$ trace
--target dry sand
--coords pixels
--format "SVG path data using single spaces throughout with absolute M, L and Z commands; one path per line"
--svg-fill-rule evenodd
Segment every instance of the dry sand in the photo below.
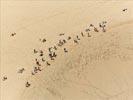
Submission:
M 0 73 L 1 75 L 1 83 L 0 87 L 1 91 L 1 100 L 133 100 L 133 0 L 95 0 L 81 1 L 83 0 L 63 1 L 58 0 L 52 1 L 36 1 L 38 0 L 26 1 L 5 0 L 1 2 L 1 11 L 0 13 L 1 19 L 0 23 L 1 27 L 1 69 Z M 48 48 L 52 46 L 57 45 L 59 39 L 67 39 L 70 35 L 72 39 L 67 41 L 62 47 L 58 47 L 56 52 L 57 56 L 54 60 L 50 60 L 48 54 Z M 36 66 L 35 59 L 36 58 L 41 60 L 41 57 L 33 52 L 34 49 L 39 50 L 43 50 L 45 62 L 41 63 L 41 67 L 42 71 L 37 72 L 35 75 L 31 75 L 31 71 L 33 71 L 33 67 Z M 87 37 L 85 30 L 92 23 L 100 32 L 95 32 L 92 27 L 90 33 L 91 37 Z M 103 21 L 107 21 L 106 32 L 103 32 L 99 25 Z M 80 39 L 77 44 L 72 40 L 75 40 L 77 35 L 78 35 Z M 22 68 L 25 69 L 23 73 L 18 73 L 18 70 Z M 45 38 L 47 42 L 43 43 L 38 39 L 42 39 Z M 83 32 L 85 36 L 83 37 L 81 36 L 80 32 Z M 26 82 L 29 82 L 30 86 L 26 87 Z M 49 67 L 46 63 L 47 60 L 51 65 Z M 64 52 L 63 48 L 65 48 L 69 52 Z M 59 36 L 60 33 L 65 33 L 65 35 Z M 10 35 L 16 32 L 16 35 L 12 36 Z M 8 79 L 3 81 L 4 76 Z

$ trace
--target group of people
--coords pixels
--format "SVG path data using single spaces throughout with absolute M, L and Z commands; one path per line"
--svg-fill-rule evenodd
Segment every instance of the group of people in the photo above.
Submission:
M 50 66 L 51 64 L 50 62 L 54 60 L 56 60 L 54 59 L 58 56 L 57 55 L 56 51 L 60 48 L 70 40 L 72 40 L 75 44 L 79 44 L 80 38 L 83 37 L 88 36 L 86 37 L 91 37 L 90 31 L 99 32 L 98 28 L 97 28 L 92 24 L 91 24 L 88 26 L 90 27 L 84 30 L 86 32 L 81 32 L 80 35 L 76 35 L 76 38 L 71 39 L 73 38 L 70 36 L 69 36 L 65 39 L 60 39 L 57 44 L 53 46 L 48 48 L 48 54 L 49 60 L 45 59 L 44 58 L 45 55 L 43 50 L 39 50 L 35 49 L 33 51 L 34 54 L 39 54 L 39 57 L 41 57 L 41 60 L 36 58 L 35 59 L 35 64 L 33 68 L 33 71 L 31 71 L 31 75 L 34 75 L 39 72 L 43 70 L 44 66 L 43 68 L 44 65 L 43 64 L 44 62 L 46 66 Z M 106 21 L 102 21 L 104 22 L 99 23 L 99 28 L 101 28 L 102 32 L 106 32 L 106 26 L 107 22 Z M 25 70 L 25 68 L 22 68 L 18 70 L 19 71 L 17 72 L 22 74 Z M 25 85 L 27 87 L 31 86 L 31 83 L 27 81 Z M 64 53 L 68 53 L 67 47 L 66 49 L 64 46 L 63 51 L 64 49 Z M 39 40 L 44 43 L 45 41 L 46 43 L 46 39 L 44 38 Z M 4 76 L 3 79 L 3 81 L 7 80 L 7 76 Z M 63 33 L 59 34 L 59 36 L 64 36 L 65 34 L 66 33 Z M 13 36 L 17 33 L 13 34 L 11 35 Z

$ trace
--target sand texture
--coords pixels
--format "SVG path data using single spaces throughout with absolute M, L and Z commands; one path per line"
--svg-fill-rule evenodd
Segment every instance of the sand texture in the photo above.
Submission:
M 0 23 L 0 27 L 1 41 L 0 39 L 1 48 L 0 46 L 1 51 L 0 55 L 1 59 L 0 72 L 1 78 L 0 80 L 1 100 L 133 100 L 133 0 L 72 0 L 33 0 L 29 1 L 23 0 L 1 0 L 0 13 L 1 20 Z

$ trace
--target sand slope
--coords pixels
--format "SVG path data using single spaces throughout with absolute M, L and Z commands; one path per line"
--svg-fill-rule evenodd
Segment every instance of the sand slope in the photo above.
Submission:
M 1 69 L 1 100 L 132 100 L 133 98 L 133 66 L 133 28 L 132 30 L 133 24 L 133 1 L 129 0 L 130 1 L 117 0 L 119 1 L 82 1 L 77 1 L 11 1 L 1 1 Z M 31 71 L 33 71 L 33 67 L 36 66 L 35 62 L 35 58 L 40 60 L 41 57 L 33 53 L 34 49 L 40 50 L 40 49 L 44 51 L 44 59 L 52 65 L 48 66 L 43 62 L 41 67 L 43 70 L 34 75 L 31 75 Z M 70 35 L 72 39 L 68 41 L 56 51 L 57 55 L 56 59 L 51 61 L 48 56 L 48 48 L 57 44 L 60 39 L 67 39 Z M 100 32 L 95 32 L 92 27 L 90 33 L 91 37 L 87 37 L 85 30 L 92 23 Z M 103 21 L 107 21 L 106 32 L 103 32 L 101 28 L 97 25 Z M 24 73 L 20 74 L 16 72 L 21 68 L 25 68 Z M 77 35 L 79 36 L 80 40 L 78 40 L 78 43 L 73 43 Z M 46 37 L 46 43 L 43 43 L 38 40 Z M 32 85 L 29 87 L 25 87 L 25 83 L 28 81 Z M 2 81 L 3 76 L 7 76 L 8 79 L 6 81 Z M 15 31 L 16 35 L 12 37 L 10 33 L 14 33 Z M 65 36 L 59 36 L 60 33 L 65 33 Z M 67 53 L 63 52 L 65 47 L 68 51 Z M 83 32 L 85 36 L 83 38 L 80 33 Z M 127 9 L 126 11 L 122 11 L 123 9 Z

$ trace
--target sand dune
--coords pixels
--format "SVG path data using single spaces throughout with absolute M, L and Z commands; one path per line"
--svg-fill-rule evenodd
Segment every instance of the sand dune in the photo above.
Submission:
M 129 1 L 120 0 L 116 1 L 107 1 L 103 0 L 99 1 L 52 1 L 10 1 L 1 1 L 1 100 L 132 100 L 133 96 L 133 52 L 133 28 L 133 1 L 129 0 Z

